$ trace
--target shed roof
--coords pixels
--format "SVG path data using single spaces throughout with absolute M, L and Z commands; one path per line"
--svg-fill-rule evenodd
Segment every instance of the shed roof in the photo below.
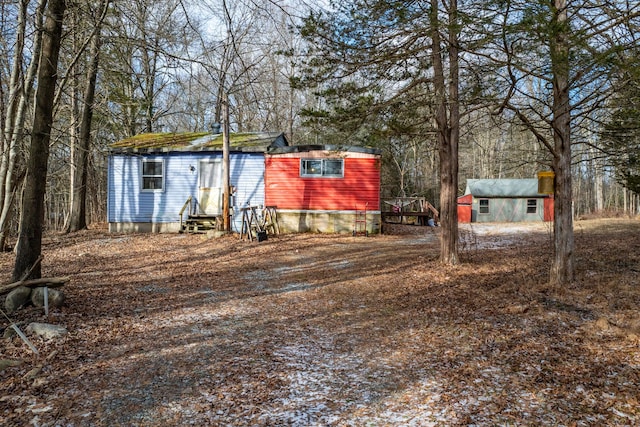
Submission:
M 538 193 L 538 180 L 534 178 L 532 179 L 468 179 L 465 194 L 471 194 L 475 197 L 496 198 L 521 197 L 547 197 L 547 195 Z
M 109 146 L 110 152 L 133 153 L 147 153 L 181 151 L 187 152 L 192 151 L 222 151 L 223 137 L 221 133 L 214 134 L 203 132 L 191 132 L 189 133 L 148 133 L 138 135 L 115 142 Z M 272 147 L 284 147 L 289 144 L 283 132 L 252 132 L 250 133 L 230 133 L 229 138 L 230 150 L 238 152 L 265 152 Z

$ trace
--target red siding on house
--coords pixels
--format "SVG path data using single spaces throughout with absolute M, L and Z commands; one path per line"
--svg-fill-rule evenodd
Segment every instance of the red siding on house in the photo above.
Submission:
M 300 157 L 291 157 L 267 156 L 265 172 L 265 204 L 269 206 L 276 206 L 280 209 L 305 210 L 345 210 L 364 209 L 367 202 L 367 210 L 380 210 L 380 205 L 379 191 L 380 187 L 380 161 L 376 158 L 344 158 L 344 178 L 320 178 L 300 177 Z

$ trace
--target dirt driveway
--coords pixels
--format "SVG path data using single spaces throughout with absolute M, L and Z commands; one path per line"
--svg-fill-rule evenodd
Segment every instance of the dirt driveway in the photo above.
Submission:
M 632 322 L 632 306 L 611 307 L 603 302 L 606 292 L 576 290 L 557 295 L 545 287 L 549 238 L 544 229 L 513 232 L 471 230 L 463 232 L 467 239 L 461 267 L 447 268 L 439 266 L 437 230 L 412 228 L 409 234 L 366 237 L 306 235 L 281 236 L 259 243 L 243 242 L 231 237 L 214 240 L 188 235 L 108 235 L 98 229 L 71 236 L 51 236 L 44 246 L 43 275 L 71 275 L 72 281 L 65 286 L 68 304 L 45 319 L 39 310 L 27 307 L 12 317 L 18 322 L 46 321 L 67 327 L 69 334 L 48 342 L 33 338 L 41 354 L 33 356 L 19 339 L 4 340 L 0 357 L 23 360 L 23 365 L 0 372 L 0 414 L 6 425 L 141 426 L 211 425 L 246 426 L 413 426 L 523 424 L 528 425 L 629 425 L 640 422 L 638 403 L 639 364 L 638 346 L 629 329 L 598 329 L 597 321 L 606 315 L 614 325 Z M 13 256 L 3 253 L 1 260 L 7 281 Z M 581 277 L 601 275 L 596 264 L 588 264 Z

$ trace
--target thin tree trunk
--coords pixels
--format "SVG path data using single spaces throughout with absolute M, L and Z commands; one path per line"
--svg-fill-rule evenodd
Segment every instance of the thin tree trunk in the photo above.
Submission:
M 596 212 L 602 212 L 604 209 L 604 195 L 603 191 L 604 185 L 604 175 L 602 166 L 602 162 L 597 158 L 593 161 L 594 173 L 594 188 L 595 208 Z M 596 156 L 598 154 L 595 149 L 591 149 L 592 153 Z
M 78 163 L 79 137 L 80 109 L 79 105 L 80 101 L 80 73 L 73 72 L 66 75 L 71 74 L 70 103 L 70 110 L 71 122 L 69 128 L 69 148 L 70 152 L 69 159 L 69 175 L 70 179 L 69 184 L 69 205 L 71 208 L 69 214 L 65 217 L 64 228 L 67 229 L 71 226 L 71 217 L 76 195 L 74 189 Z M 80 44 L 78 34 L 74 30 L 73 35 L 73 50 L 77 52 Z M 73 22 L 72 25 L 76 28 L 79 24 L 79 17 L 77 12 L 72 15 Z M 58 91 L 59 95 L 63 91 Z
M 76 162 L 73 176 L 72 199 L 69 225 L 66 232 L 74 232 L 87 228 L 86 215 L 87 173 L 88 166 L 87 161 L 90 148 L 91 133 L 90 135 L 93 114 L 96 82 L 97 78 L 99 58 L 100 40 L 100 36 L 98 32 L 94 37 L 91 47 L 89 68 L 87 74 L 87 79 L 83 102 L 83 107 L 80 125 L 79 146 L 75 158 Z
M 6 241 L 11 209 L 17 189 L 15 181 L 16 167 L 16 160 L 22 138 L 25 118 L 32 92 L 39 61 L 42 38 L 41 31 L 36 35 L 31 56 L 34 60 L 30 63 L 24 78 L 20 81 L 22 58 L 24 46 L 23 42 L 28 1 L 23 1 L 21 5 L 21 10 L 18 19 L 18 33 L 16 37 L 15 55 L 13 61 L 14 67 L 11 74 L 10 85 L 9 105 L 3 131 L 2 145 L 3 153 L 0 165 L 0 250 L 6 246 Z M 36 19 L 35 25 L 38 30 L 42 27 L 44 9 L 46 4 L 46 0 L 40 0 L 35 12 Z
M 21 79 L 22 58 L 24 47 L 28 0 L 20 0 L 20 9 L 17 15 L 17 20 L 14 53 L 12 60 L 13 65 L 8 86 L 9 90 L 9 95 L 7 105 L 2 138 L 2 157 L 0 163 L 0 175 L 3 185 L 0 186 L 0 199 L 3 204 L 2 211 L 7 207 L 7 213 L 11 202 L 11 197 L 13 181 L 13 165 L 16 152 L 14 133 L 16 124 L 15 119 L 24 83 Z M 0 220 L 1 228 L 0 226 L 2 248 L 4 248 L 6 225 L 7 221 Z
M 229 147 L 229 116 L 229 103 L 228 96 L 225 92 L 223 95 L 223 102 L 222 106 L 223 110 L 223 173 L 222 181 L 223 189 L 223 207 L 222 211 L 223 215 L 223 227 L 225 232 L 231 232 L 230 217 L 230 170 Z
M 42 236 L 42 229 L 44 218 L 44 197 L 46 186 L 49 147 L 53 118 L 53 104 L 57 74 L 57 70 L 66 0 L 50 0 L 47 9 L 43 35 L 41 55 L 35 103 L 34 119 L 27 171 L 28 175 L 23 199 L 21 224 L 13 275 L 14 280 L 18 280 L 23 274 L 29 270 L 41 254 Z M 27 278 L 41 278 L 41 268 L 39 263 Z

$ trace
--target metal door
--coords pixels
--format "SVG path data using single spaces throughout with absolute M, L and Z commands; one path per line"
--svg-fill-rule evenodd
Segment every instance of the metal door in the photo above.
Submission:
M 221 160 L 200 161 L 199 180 L 199 205 L 200 213 L 213 215 L 222 213 L 222 164 Z

